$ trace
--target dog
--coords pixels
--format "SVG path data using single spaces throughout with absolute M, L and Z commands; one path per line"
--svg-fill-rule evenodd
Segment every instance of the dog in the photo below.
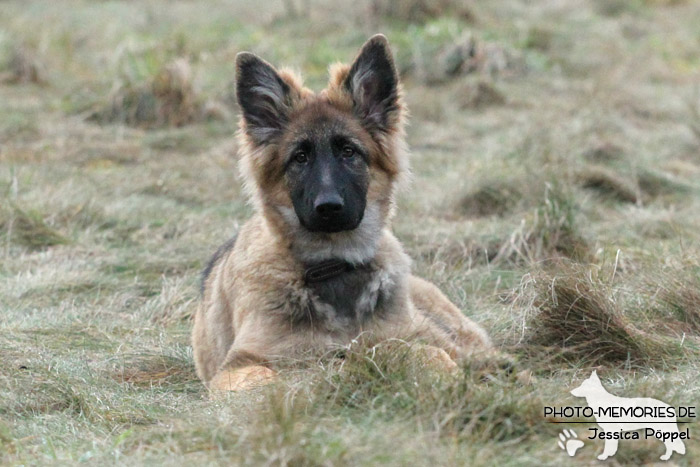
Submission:
M 667 417 L 648 415 L 636 416 L 632 415 L 614 416 L 611 407 L 620 411 L 634 409 L 639 410 L 658 408 L 663 409 L 664 414 L 670 408 L 669 404 L 650 398 L 629 398 L 619 397 L 609 393 L 603 386 L 595 369 L 589 378 L 583 381 L 580 386 L 570 391 L 575 397 L 585 398 L 588 405 L 593 411 L 596 421 L 599 425 L 601 431 L 610 435 L 604 437 L 605 443 L 603 452 L 597 458 L 603 461 L 617 452 L 619 438 L 623 432 L 644 429 L 647 438 L 647 430 L 657 433 L 669 434 L 662 439 L 667 451 L 659 458 L 667 461 L 674 452 L 685 455 L 685 446 L 682 440 L 676 421 L 676 417 Z M 631 421 L 636 423 L 620 423 L 620 421 Z
M 236 94 L 242 113 L 238 131 L 239 169 L 255 212 L 234 237 L 217 251 L 202 275 L 202 301 L 195 314 L 192 341 L 197 374 L 211 390 L 240 390 L 265 383 L 275 375 L 276 362 L 308 352 L 345 346 L 362 336 L 363 342 L 377 343 L 394 338 L 420 342 L 423 354 L 440 367 L 453 368 L 466 359 L 489 358 L 494 349 L 485 331 L 468 318 L 431 283 L 411 275 L 410 259 L 390 229 L 397 189 L 406 181 L 410 169 L 404 135 L 406 112 L 402 89 L 386 37 L 376 34 L 365 43 L 352 65 L 332 65 L 328 86 L 318 94 L 304 87 L 300 78 L 289 70 L 278 70 L 252 53 L 242 52 L 236 56 Z

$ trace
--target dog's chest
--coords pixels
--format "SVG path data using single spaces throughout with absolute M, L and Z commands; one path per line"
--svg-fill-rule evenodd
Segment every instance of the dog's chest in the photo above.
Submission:
M 354 322 L 360 322 L 372 315 L 386 300 L 390 294 L 390 288 L 385 276 L 381 271 L 368 268 L 364 268 L 345 272 L 338 276 L 319 282 L 306 284 L 311 293 L 311 304 L 313 315 L 327 326 L 333 328 L 346 326 Z

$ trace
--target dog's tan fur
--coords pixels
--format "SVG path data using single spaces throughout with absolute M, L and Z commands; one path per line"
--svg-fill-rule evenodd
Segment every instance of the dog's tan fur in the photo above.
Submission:
M 365 215 L 359 227 L 352 231 L 310 235 L 297 221 L 286 185 L 282 158 L 279 154 L 285 140 L 275 145 L 257 145 L 247 131 L 245 118 L 241 120 L 239 136 L 240 168 L 256 213 L 241 229 L 234 245 L 215 262 L 203 285 L 203 299 L 194 319 L 193 344 L 197 374 L 210 388 L 236 390 L 269 380 L 277 360 L 347 344 L 360 336 L 370 344 L 391 338 L 416 339 L 442 350 L 447 366 L 476 354 L 490 354 L 492 345 L 483 329 L 467 318 L 432 284 L 410 274 L 410 260 L 390 229 L 397 187 L 408 175 L 408 162 L 403 130 L 406 110 L 399 93 L 399 106 L 389 116 L 390 131 L 372 135 L 353 115 L 353 99 L 342 85 L 351 67 L 338 65 L 332 67 L 329 86 L 317 95 L 303 87 L 299 78 L 286 70 L 278 74 L 292 88 L 288 135 L 295 127 L 312 124 L 320 116 L 331 116 L 342 120 L 370 151 L 370 178 Z M 370 263 L 372 272 L 361 298 L 375 307 L 367 319 L 348 320 L 335 317 L 332 307 L 325 306 L 304 283 L 304 263 L 338 257 L 353 263 Z M 377 295 L 384 293 L 393 297 L 388 303 L 377 305 Z M 389 47 L 382 35 L 371 40 Z M 310 315 L 309 309 L 324 311 Z

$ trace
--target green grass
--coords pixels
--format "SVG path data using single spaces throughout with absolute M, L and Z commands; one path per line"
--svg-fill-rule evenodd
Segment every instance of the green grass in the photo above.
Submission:
M 339 2 L 291 17 L 283 7 L 246 2 L 92 2 L 77 0 L 69 2 L 4 2 L 0 12 L 0 303 L 0 463 L 10 465 L 93 464 L 120 465 L 260 465 L 591 465 L 603 442 L 589 440 L 574 459 L 555 446 L 560 427 L 544 420 L 543 405 L 581 405 L 569 392 L 596 367 L 608 390 L 618 395 L 654 397 L 675 405 L 695 405 L 700 387 L 700 140 L 698 136 L 698 3 L 689 1 L 579 2 L 475 2 L 466 15 L 448 1 L 430 12 L 411 0 L 393 10 L 383 1 L 379 15 Z M 536 377 L 529 385 L 502 371 L 490 375 L 469 366 L 456 378 L 433 374 L 411 361 L 402 345 L 347 349 L 342 369 L 332 357 L 289 367 L 273 387 L 212 400 L 194 374 L 189 334 L 198 298 L 199 272 L 216 247 L 231 236 L 252 213 L 237 174 L 234 136 L 238 115 L 232 89 L 235 53 L 250 49 L 275 64 L 299 68 L 312 88 L 323 87 L 329 62 L 350 60 L 373 32 L 385 32 L 394 48 L 412 116 L 408 132 L 414 175 L 411 188 L 402 192 L 393 228 L 414 260 L 414 272 L 436 283 L 468 316 L 485 326 L 497 345 Z M 160 119 L 154 124 L 91 123 L 89 115 L 112 106 L 125 89 L 148 90 L 163 68 L 181 57 L 189 62 L 194 103 L 217 118 Z M 656 442 L 622 442 L 614 461 L 630 465 L 655 462 L 664 449 Z M 498 105 L 474 105 L 475 82 L 499 91 Z M 700 454 L 693 423 L 687 455 L 672 457 L 677 465 L 695 465 Z M 24 79 L 36 69 L 41 80 Z

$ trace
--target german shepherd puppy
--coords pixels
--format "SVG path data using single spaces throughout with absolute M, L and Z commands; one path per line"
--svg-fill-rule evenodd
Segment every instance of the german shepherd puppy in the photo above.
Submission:
M 419 340 L 432 361 L 453 369 L 456 361 L 493 351 L 485 331 L 465 316 L 434 285 L 411 275 L 410 260 L 390 229 L 397 187 L 407 177 L 409 169 L 404 134 L 406 112 L 401 86 L 386 38 L 379 34 L 368 40 L 351 66 L 332 65 L 328 87 L 315 95 L 292 72 L 277 69 L 251 53 L 241 52 L 236 59 L 236 91 L 242 114 L 239 134 L 240 170 L 256 212 L 235 237 L 218 250 L 203 273 L 203 299 L 195 317 L 192 337 L 197 374 L 213 390 L 236 390 L 259 384 L 274 375 L 274 363 L 280 359 L 348 344 L 359 336 L 371 343 L 393 338 Z

